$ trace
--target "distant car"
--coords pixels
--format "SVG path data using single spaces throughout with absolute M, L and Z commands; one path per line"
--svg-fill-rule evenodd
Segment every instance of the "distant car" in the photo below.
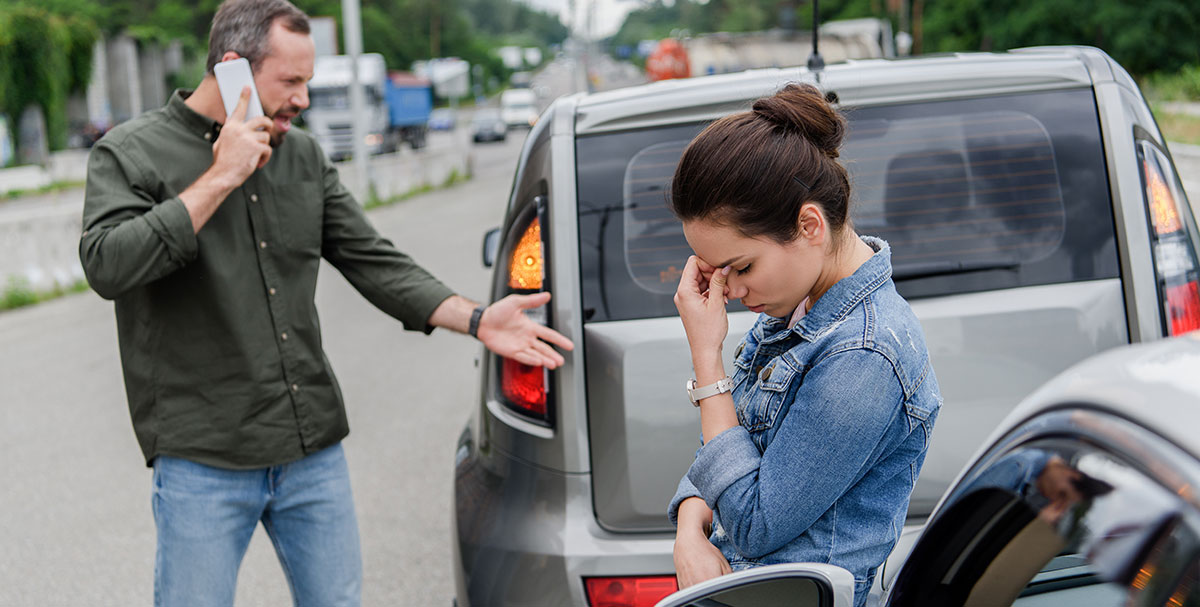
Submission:
M 508 127 L 503 119 L 499 110 L 494 108 L 483 108 L 476 111 L 471 121 L 472 137 L 475 142 L 496 141 L 502 141 L 506 139 Z
M 455 129 L 457 124 L 457 114 L 455 110 L 450 108 L 440 108 L 432 110 L 428 122 L 428 126 L 430 130 L 441 131 L 446 131 Z
M 1200 440 L 1200 424 L 1200 332 L 1182 337 L 1114 349 L 1087 359 L 1041 387 L 1012 412 L 977 453 L 922 529 L 907 533 L 882 569 L 869 604 L 891 607 L 1017 606 L 1103 607 L 1121 605 L 1191 606 L 1200 604 Z M 853 576 L 846 570 L 825 563 L 797 563 L 758 568 L 717 578 L 664 598 L 657 607 L 791 605 L 797 607 L 848 607 L 853 604 Z
M 1001 53 L 975 53 L 831 64 L 818 77 L 805 68 L 770 69 L 662 82 L 555 100 L 525 140 L 503 224 L 486 251 L 495 263 L 491 298 L 546 290 L 555 296 L 537 318 L 577 344 L 558 370 L 531 369 L 484 352 L 472 417 L 460 437 L 456 459 L 454 543 L 458 606 L 647 604 L 632 599 L 674 586 L 673 529 L 665 509 L 697 449 L 698 419 L 682 387 L 692 375 L 688 345 L 672 299 L 690 249 L 666 201 L 672 176 L 683 149 L 709 123 L 793 82 L 816 83 L 848 111 L 849 129 L 841 152 L 854 186 L 851 216 L 856 231 L 891 242 L 894 283 L 920 320 L 945 402 L 909 507 L 912 523 L 926 517 L 988 435 L 1023 398 L 1058 373 L 1091 355 L 1132 342 L 1146 342 L 1200 328 L 1200 232 L 1159 129 L 1133 78 L 1103 51 L 1085 47 L 1045 47 Z M 738 341 L 759 317 L 739 305 L 731 305 L 724 368 L 745 367 L 753 378 L 767 361 L 734 360 Z M 778 373 L 803 374 L 806 367 L 778 364 L 764 386 L 790 385 Z

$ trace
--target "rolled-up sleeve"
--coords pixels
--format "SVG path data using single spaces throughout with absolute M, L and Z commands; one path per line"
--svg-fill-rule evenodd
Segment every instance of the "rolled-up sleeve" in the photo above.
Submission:
M 149 283 L 175 271 L 196 258 L 198 251 L 197 241 L 190 216 L 182 201 L 176 196 L 158 202 L 146 188 L 146 176 L 133 158 L 117 151 L 110 142 L 101 141 L 89 155 L 83 219 L 83 231 L 80 241 L 80 259 L 90 286 L 103 297 L 113 300 L 132 288 Z
M 673 526 L 678 526 L 678 511 L 681 504 L 684 500 L 693 497 L 702 497 L 699 491 L 686 475 L 681 478 L 678 487 L 668 506 L 668 517 Z
M 868 471 L 878 457 L 880 445 L 890 425 L 903 415 L 903 390 L 890 361 L 875 351 L 856 349 L 832 355 L 809 369 L 774 438 L 761 455 L 744 426 L 735 426 L 713 438 L 700 449 L 686 476 L 711 508 L 719 512 L 721 523 L 739 552 L 752 559 L 773 552 L 808 529 L 844 493 Z
M 322 255 L 369 301 L 379 309 L 401 321 L 406 329 L 430 332 L 434 328 L 427 323 L 434 310 L 454 292 L 419 265 L 409 256 L 399 251 L 371 225 L 362 208 L 340 181 L 336 168 L 325 158 L 323 172 L 323 184 L 325 195 L 322 248 Z

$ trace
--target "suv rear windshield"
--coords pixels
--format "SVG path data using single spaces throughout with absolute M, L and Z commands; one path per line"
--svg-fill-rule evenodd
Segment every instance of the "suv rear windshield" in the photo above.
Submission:
M 895 281 L 902 296 L 913 298 L 1116 277 L 1118 268 L 1111 202 L 1094 97 L 1090 88 L 1039 93 L 858 108 L 846 112 L 851 125 L 840 157 L 850 171 L 853 191 L 851 214 L 858 234 L 879 236 L 891 243 Z M 675 315 L 672 297 L 690 250 L 668 205 L 671 175 L 685 146 L 706 125 L 692 124 L 578 137 L 577 146 L 581 270 L 585 316 L 590 322 Z

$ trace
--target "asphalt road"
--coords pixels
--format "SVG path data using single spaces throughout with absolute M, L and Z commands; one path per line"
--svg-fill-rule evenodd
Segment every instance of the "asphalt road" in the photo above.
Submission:
M 88 292 L 0 315 L 0 541 L 0 607 L 121 606 L 152 604 L 154 529 L 150 505 L 150 472 L 143 464 L 130 424 L 120 371 L 112 304 Z M 481 346 L 466 337 L 439 330 L 430 336 L 403 331 L 400 324 L 366 303 L 330 265 L 322 268 L 317 297 L 326 351 L 337 373 L 347 402 L 352 433 L 344 443 L 351 470 L 363 547 L 365 605 L 449 606 L 453 587 L 450 558 L 451 473 L 455 440 L 469 413 L 478 380 L 473 361 Z M 474 178 L 464 184 L 373 211 L 370 216 L 380 231 L 462 295 L 485 300 L 491 274 L 480 265 L 482 233 L 500 222 L 524 132 L 518 130 L 505 143 L 475 146 Z M 289 592 L 269 540 L 259 527 L 242 567 L 236 605 L 291 605 Z

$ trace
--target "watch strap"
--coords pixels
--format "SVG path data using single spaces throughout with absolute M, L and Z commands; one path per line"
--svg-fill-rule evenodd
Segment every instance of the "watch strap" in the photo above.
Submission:
M 705 386 L 697 387 L 695 378 L 687 381 L 687 390 L 691 401 L 694 406 L 699 406 L 699 401 L 722 393 L 731 392 L 734 386 L 734 383 L 731 377 L 727 376 L 714 383 Z
M 477 336 L 480 321 L 486 307 L 485 305 L 480 304 L 473 310 L 469 321 L 468 330 L 469 335 L 478 339 L 478 334 Z

